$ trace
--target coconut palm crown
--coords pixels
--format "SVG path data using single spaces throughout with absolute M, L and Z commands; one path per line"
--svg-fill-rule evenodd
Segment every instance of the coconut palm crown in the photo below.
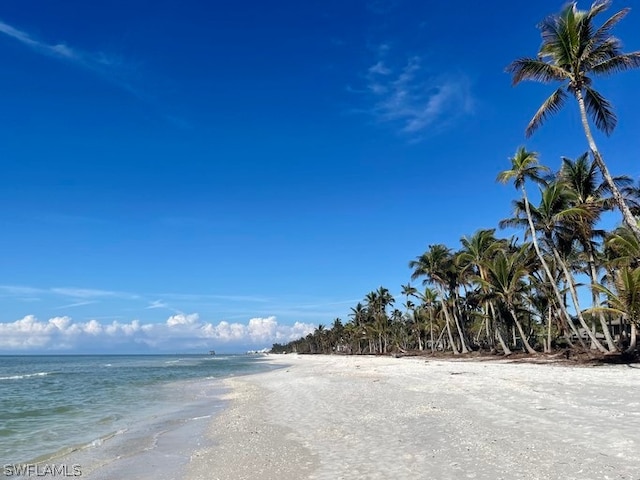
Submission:
M 609 135 L 616 126 L 617 119 L 610 103 L 597 91 L 592 88 L 592 76 L 612 73 L 640 67 L 640 52 L 622 53 L 622 45 L 620 40 L 610 35 L 611 29 L 630 12 L 628 8 L 621 10 L 608 19 L 603 25 L 596 29 L 593 24 L 594 17 L 609 8 L 611 0 L 601 0 L 594 2 L 588 11 L 578 10 L 576 1 L 569 3 L 561 13 L 549 16 L 538 25 L 543 39 L 537 58 L 518 58 L 507 67 L 507 71 L 513 75 L 513 86 L 524 80 L 530 80 L 544 83 L 557 82 L 563 83 L 542 105 L 527 126 L 526 133 L 528 137 L 543 123 L 547 116 L 560 110 L 567 99 L 567 93 L 583 100 L 587 111 L 597 128 Z

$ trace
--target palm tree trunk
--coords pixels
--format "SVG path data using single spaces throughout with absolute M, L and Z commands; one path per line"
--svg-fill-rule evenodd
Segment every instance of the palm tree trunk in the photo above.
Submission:
M 447 332 L 452 349 L 454 354 L 456 355 L 460 353 L 454 341 L 451 330 L 450 325 L 450 318 L 446 304 L 446 303 L 443 299 L 442 304 L 442 308 L 444 312 L 445 316 L 445 320 Z
M 512 354 L 512 352 L 507 345 L 503 338 L 498 326 L 496 324 L 495 329 L 495 334 L 503 350 L 505 356 L 508 356 Z
M 551 305 L 549 305 L 548 310 L 548 316 L 547 320 L 548 324 L 547 329 L 547 353 L 551 353 L 551 330 L 552 316 L 552 312 Z
M 534 225 L 531 215 L 529 203 L 524 184 L 522 186 L 523 198 L 525 205 L 525 210 L 531 233 L 533 245 L 537 255 L 543 267 L 544 272 L 557 300 L 558 305 L 567 323 L 577 336 L 583 347 L 586 351 L 586 345 L 577 331 L 568 312 L 564 301 L 552 274 L 549 267 L 542 254 L 539 246 Z
M 433 315 L 434 317 L 433 307 L 431 307 L 430 310 L 430 336 L 431 348 L 432 354 L 434 353 L 435 349 L 434 343 L 433 328 Z
M 517 317 L 516 313 L 512 305 L 508 305 L 509 311 L 515 323 L 522 340 L 524 346 L 528 353 L 533 355 L 537 355 L 537 353 L 530 345 L 524 333 L 522 326 L 519 321 Z
M 451 308 L 457 331 L 460 338 L 461 344 L 461 352 L 464 354 L 469 353 L 469 348 L 467 345 L 466 337 L 460 321 L 460 318 L 462 314 L 459 301 L 459 296 L 457 292 L 453 292 L 451 296 L 453 303 L 452 308 Z
M 493 324 L 492 323 L 492 319 L 489 312 L 488 306 L 485 312 L 486 316 L 485 329 L 485 335 L 489 344 L 490 351 L 495 349 L 495 339 L 490 333 L 492 329 Z
M 636 322 L 631 322 L 631 333 L 630 344 L 627 350 L 625 351 L 628 353 L 632 353 L 636 350 L 637 344 L 637 327 L 635 323 Z
M 483 311 L 484 315 L 484 316 L 482 320 L 482 323 L 478 331 L 474 337 L 474 341 L 476 345 L 480 343 L 480 338 L 482 334 L 485 329 L 485 327 L 487 319 L 486 306 Z
M 578 101 L 583 128 L 591 151 L 595 161 L 602 174 L 605 181 L 610 189 L 615 201 L 622 214 L 624 221 L 633 232 L 637 239 L 640 240 L 640 228 L 636 220 L 615 183 L 597 147 L 589 126 L 587 113 L 581 89 L 576 89 L 575 94 Z
M 487 322 L 487 336 L 489 337 L 490 328 L 489 325 L 490 323 L 492 328 L 499 332 L 499 325 L 498 319 L 495 308 L 493 302 L 489 301 L 488 303 L 487 316 L 491 312 Z M 495 350 L 495 338 L 492 337 L 490 340 L 490 347 Z M 501 335 L 497 339 L 502 342 Z
M 608 353 L 608 351 L 598 340 L 586 323 L 582 314 L 573 278 L 566 265 L 566 264 L 560 256 L 556 248 L 552 245 L 550 245 L 555 258 L 562 270 L 566 280 L 580 324 L 586 332 L 592 343 L 602 353 Z
M 461 346 L 461 353 L 465 354 L 470 352 L 466 344 L 465 336 L 461 327 L 461 326 L 458 315 L 457 316 L 455 309 L 455 305 L 452 309 L 452 313 L 458 334 L 460 338 Z
M 601 310 L 598 310 L 598 314 L 601 327 L 605 336 L 608 348 L 610 352 L 616 352 L 617 348 L 611 334 L 605 319 L 604 314 Z M 592 246 L 589 244 L 589 256 L 588 260 L 590 276 L 591 276 L 592 285 L 596 285 L 598 283 L 597 272 L 595 264 L 595 259 Z M 599 309 L 600 305 L 600 296 L 598 291 L 592 286 L 592 296 L 593 308 Z

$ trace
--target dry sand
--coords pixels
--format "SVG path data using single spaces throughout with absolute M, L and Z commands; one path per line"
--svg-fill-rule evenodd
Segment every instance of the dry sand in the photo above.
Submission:
M 462 361 L 416 358 L 317 356 L 270 356 L 268 361 L 288 366 L 271 372 L 226 380 L 231 389 L 230 407 L 214 419 L 209 432 L 216 446 L 194 453 L 185 478 L 191 480 L 288 479 L 599 479 L 640 480 L 640 369 L 626 366 L 577 367 L 500 362 Z

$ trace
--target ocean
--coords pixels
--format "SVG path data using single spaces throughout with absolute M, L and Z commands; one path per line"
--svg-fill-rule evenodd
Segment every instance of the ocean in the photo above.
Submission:
M 0 356 L 0 477 L 33 477 L 44 478 L 79 477 L 98 480 L 117 478 L 142 479 L 177 479 L 193 451 L 206 446 L 207 438 L 205 431 L 212 418 L 224 405 L 221 395 L 225 392 L 219 379 L 230 376 L 253 373 L 273 368 L 259 356 L 237 355 L 140 355 L 70 356 Z

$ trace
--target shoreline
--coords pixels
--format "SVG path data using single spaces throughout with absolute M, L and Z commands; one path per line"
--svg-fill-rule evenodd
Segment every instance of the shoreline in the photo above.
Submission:
M 640 459 L 636 453 L 640 442 L 640 370 L 622 364 L 593 368 L 561 362 L 540 364 L 500 359 L 496 361 L 418 357 L 393 358 L 387 357 L 268 355 L 268 362 L 285 368 L 225 380 L 227 407 L 214 418 L 206 431 L 208 447 L 193 452 L 184 479 L 339 479 L 416 478 L 453 479 L 602 479 L 637 480 L 640 476 Z
M 190 480 L 233 479 L 273 479 L 306 478 L 318 466 L 316 457 L 295 437 L 294 430 L 278 422 L 272 422 L 268 404 L 263 401 L 270 394 L 269 390 L 255 383 L 250 378 L 261 374 L 256 374 L 225 379 L 222 384 L 230 390 L 222 398 L 228 406 L 216 416 L 208 427 L 206 444 L 212 446 L 193 452 L 185 477 Z
M 138 480 L 158 478 L 179 478 L 179 474 L 189 463 L 193 450 L 203 447 L 209 422 L 227 407 L 223 399 L 227 390 L 220 378 L 201 378 L 170 382 L 157 387 L 163 390 L 163 394 L 175 392 L 182 396 L 178 403 L 162 403 L 145 415 L 133 416 L 125 427 L 104 437 L 76 447 L 62 455 L 53 456 L 48 460 L 38 462 L 39 464 L 62 465 L 67 467 L 78 466 L 82 477 L 91 480 L 105 480 L 115 478 L 132 478 Z M 38 475 L 39 478 L 52 478 L 56 475 Z

